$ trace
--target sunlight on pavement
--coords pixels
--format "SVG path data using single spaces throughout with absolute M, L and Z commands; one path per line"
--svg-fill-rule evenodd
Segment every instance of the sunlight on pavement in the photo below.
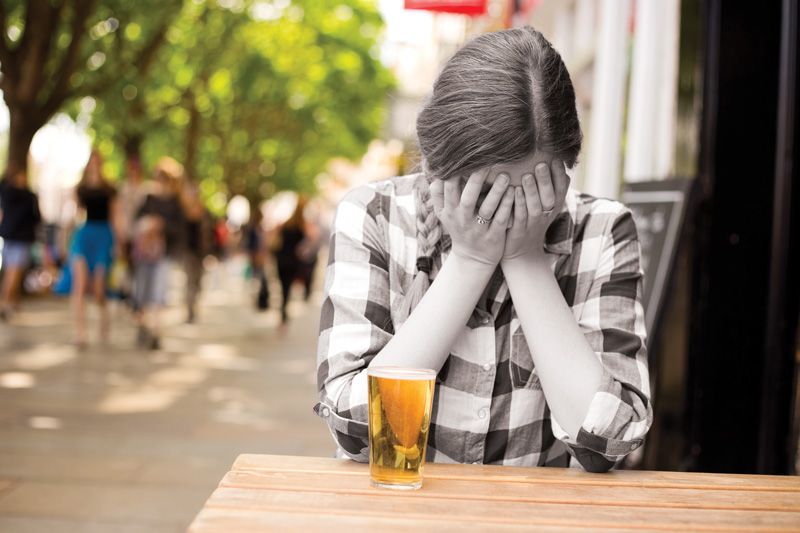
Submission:
M 180 394 L 180 391 L 170 390 L 162 390 L 149 388 L 131 391 L 116 392 L 112 393 L 99 404 L 97 408 L 97 412 L 108 414 L 118 414 L 129 413 L 162 411 L 171 406 Z
M 35 376 L 29 373 L 23 372 L 8 372 L 0 374 L 0 387 L 5 388 L 17 389 L 24 388 L 29 388 L 34 386 L 36 381 Z
M 122 390 L 112 392 L 100 402 L 97 408 L 98 412 L 112 414 L 161 411 L 167 409 L 178 399 L 188 392 L 189 388 L 205 381 L 208 376 L 208 370 L 200 368 L 188 368 L 176 367 L 159 370 L 153 373 L 140 385 Z
M 196 355 L 187 355 L 182 357 L 182 363 L 187 364 L 194 364 L 212 369 L 221 370 L 228 370 L 249 371 L 258 368 L 258 361 L 240 356 L 237 349 L 233 346 L 228 344 L 200 344 L 196 350 Z
M 60 429 L 64 426 L 60 419 L 54 417 L 40 416 L 35 416 L 28 419 L 28 424 L 31 428 L 38 429 Z
M 75 352 L 73 348 L 62 344 L 48 344 L 38 345 L 28 350 L 21 350 L 11 360 L 12 365 L 16 368 L 27 370 L 41 370 L 61 365 L 67 363 L 75 358 Z

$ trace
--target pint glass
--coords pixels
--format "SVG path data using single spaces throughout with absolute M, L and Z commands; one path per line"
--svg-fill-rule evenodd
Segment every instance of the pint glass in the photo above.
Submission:
M 369 398 L 369 441 L 371 482 L 375 486 L 398 489 L 417 489 L 421 487 L 424 462 L 429 429 L 436 374 L 434 370 L 389 367 L 368 368 Z

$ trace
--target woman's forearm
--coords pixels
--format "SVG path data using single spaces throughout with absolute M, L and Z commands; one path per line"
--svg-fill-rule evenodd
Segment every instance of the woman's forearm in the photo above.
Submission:
M 543 391 L 554 417 L 569 436 L 575 439 L 586 416 L 593 397 L 600 387 L 602 374 L 602 366 L 584 336 L 561 292 L 551 268 L 548 256 L 522 256 L 514 259 L 504 260 L 501 264 L 516 312 L 521 323 L 526 340 L 531 350 Z
M 373 359 L 370 366 L 386 365 L 433 369 L 438 372 L 443 365 L 458 334 L 462 331 L 494 271 L 496 267 L 463 258 L 451 253 L 447 258 L 437 276 L 422 299 L 390 341 Z

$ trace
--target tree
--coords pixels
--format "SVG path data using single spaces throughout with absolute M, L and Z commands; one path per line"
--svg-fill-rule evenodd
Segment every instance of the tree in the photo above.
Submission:
M 237 26 L 251 19 L 240 9 L 236 10 L 220 6 L 223 2 L 194 0 L 184 3 L 181 10 L 165 29 L 164 45 L 146 66 L 138 65 L 119 76 L 102 92 L 96 95 L 97 105 L 93 120 L 93 130 L 97 142 L 118 172 L 122 159 L 141 159 L 142 143 L 155 137 L 160 138 L 159 153 L 148 161 L 166 153 L 184 161 L 188 176 L 193 176 L 200 120 L 196 95 L 208 78 L 221 48 Z
M 164 46 L 160 48 L 146 77 L 122 80 L 99 96 L 93 122 L 96 138 L 109 149 L 108 157 L 119 165 L 124 157 L 122 132 L 143 132 L 141 148 L 144 161 L 149 165 L 162 155 L 171 155 L 183 161 L 190 176 L 199 178 L 204 196 L 221 206 L 230 194 L 244 194 L 253 199 L 266 196 L 273 189 L 291 189 L 314 192 L 315 178 L 332 156 L 360 157 L 369 141 L 379 134 L 386 95 L 393 85 L 393 78 L 375 57 L 382 21 L 371 1 L 341 0 L 337 5 L 311 0 L 291 2 L 187 2 L 168 30 Z
M 6 174 L 27 170 L 27 155 L 34 133 L 71 99 L 100 91 L 131 65 L 147 64 L 163 40 L 166 29 L 163 21 L 169 20 L 182 2 L 175 0 L 106 0 L 100 5 L 94 0 L 20 0 L 0 3 L 0 84 L 10 115 L 9 143 Z M 108 62 L 115 67 L 103 69 L 103 75 L 95 74 L 110 56 L 114 59 Z M 121 22 L 125 25 L 125 32 L 118 32 Z

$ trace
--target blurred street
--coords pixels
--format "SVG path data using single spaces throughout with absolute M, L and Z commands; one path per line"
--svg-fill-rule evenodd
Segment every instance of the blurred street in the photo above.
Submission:
M 272 287 L 272 309 L 263 314 L 254 311 L 252 286 L 243 278 L 244 258 L 213 265 L 207 274 L 197 324 L 185 324 L 185 309 L 174 305 L 163 312 L 164 336 L 161 351 L 135 350 L 133 323 L 123 305 L 112 307 L 112 340 L 108 346 L 97 346 L 93 319 L 97 309 L 90 307 L 89 350 L 79 353 L 73 345 L 68 299 L 51 297 L 26 300 L 13 325 L 0 324 L 0 531 L 56 531 L 183 532 L 239 453 L 256 453 L 331 456 L 334 448 L 325 426 L 311 411 L 316 398 L 315 357 L 320 291 L 313 292 L 309 303 L 303 303 L 299 286 L 289 307 L 291 320 L 285 333 L 278 330 L 280 288 Z M 173 273 L 172 287 L 181 289 L 180 272 Z M 181 290 L 172 290 L 171 303 L 181 302 Z

